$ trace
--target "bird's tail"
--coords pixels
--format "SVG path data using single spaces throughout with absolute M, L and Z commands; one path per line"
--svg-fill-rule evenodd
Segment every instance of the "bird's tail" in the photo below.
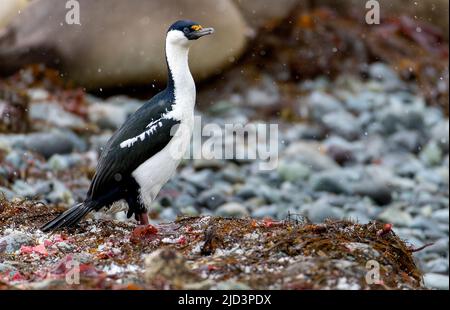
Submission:
M 75 205 L 61 214 L 51 221 L 41 227 L 41 231 L 46 232 L 53 231 L 64 227 L 68 227 L 72 226 L 76 224 L 87 214 L 92 211 L 96 208 L 96 203 L 92 201 L 85 201 L 85 202 Z

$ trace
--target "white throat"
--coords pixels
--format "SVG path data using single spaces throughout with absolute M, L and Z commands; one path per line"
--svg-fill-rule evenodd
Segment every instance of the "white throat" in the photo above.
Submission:
M 173 78 L 174 88 L 175 104 L 172 111 L 171 111 L 165 116 L 179 120 L 190 118 L 193 114 L 196 97 L 196 90 L 194 81 L 189 68 L 188 58 L 190 43 L 181 31 L 171 31 L 167 34 L 166 45 L 166 55 L 169 69 Z

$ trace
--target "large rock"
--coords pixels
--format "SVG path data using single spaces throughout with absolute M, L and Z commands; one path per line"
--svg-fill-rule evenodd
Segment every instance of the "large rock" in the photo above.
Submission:
M 12 254 L 13 253 L 19 250 L 22 245 L 28 245 L 33 243 L 33 238 L 25 233 L 13 231 L 9 234 L 0 238 L 0 253 Z
M 1 1 L 0 12 L 0 29 L 4 27 L 27 5 L 28 1 L 29 0 L 3 0 Z
M 77 135 L 70 131 L 66 130 L 55 130 L 57 129 L 46 132 L 38 132 L 27 134 L 0 134 L 0 145 L 7 149 L 29 150 L 40 154 L 46 158 L 50 158 L 53 154 L 68 154 L 77 151 L 86 151 L 86 144 Z
M 257 27 L 268 25 L 271 21 L 275 20 L 279 20 L 285 18 L 296 5 L 302 5 L 306 8 L 308 1 L 300 0 L 279 0 L 275 1 L 271 0 L 234 0 L 241 10 L 250 25 Z
M 220 0 L 214 1 L 200 0 L 193 3 L 188 0 L 172 0 L 166 1 L 78 0 L 80 4 L 80 25 L 70 25 L 66 23 L 66 15 L 69 10 L 65 8 L 66 1 L 35 0 L 23 12 L 14 19 L 0 38 L 0 71 L 13 71 L 28 63 L 43 62 L 59 68 L 70 78 L 80 84 L 90 88 L 115 86 L 119 85 L 149 83 L 154 80 L 161 81 L 166 80 L 166 63 L 164 57 L 164 44 L 166 31 L 170 24 L 179 19 L 191 19 L 216 29 L 216 35 L 207 39 L 199 40 L 192 49 L 190 61 L 192 72 L 196 78 L 204 78 L 217 73 L 239 56 L 245 46 L 246 36 L 246 24 L 237 7 L 229 0 Z

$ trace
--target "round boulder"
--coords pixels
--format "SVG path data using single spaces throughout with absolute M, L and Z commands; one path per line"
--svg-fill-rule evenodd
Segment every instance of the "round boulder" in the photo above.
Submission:
M 62 1 L 46 0 L 34 0 L 22 11 L 0 35 L 0 72 L 10 72 L 30 63 L 41 62 L 60 69 L 66 77 L 87 88 L 111 87 L 134 84 L 141 84 L 166 80 L 166 64 L 164 56 L 165 35 L 168 28 L 174 21 L 181 19 L 190 19 L 217 30 L 214 37 L 203 38 L 192 47 L 190 61 L 191 69 L 195 78 L 205 78 L 215 74 L 236 59 L 245 48 L 247 24 L 232 0 L 199 0 L 194 3 L 188 0 L 151 1 L 95 0 Z M 79 3 L 79 23 L 78 25 L 77 6 L 69 4 Z
M 271 0 L 234 0 L 241 10 L 249 24 L 255 27 L 260 27 L 265 26 L 274 20 L 280 20 L 286 17 L 296 5 L 301 5 L 306 9 L 308 2 L 301 0 L 279 0 L 275 1 Z
M 1 1 L 0 10 L 0 29 L 4 27 L 27 5 L 28 1 L 29 0 L 3 0 Z

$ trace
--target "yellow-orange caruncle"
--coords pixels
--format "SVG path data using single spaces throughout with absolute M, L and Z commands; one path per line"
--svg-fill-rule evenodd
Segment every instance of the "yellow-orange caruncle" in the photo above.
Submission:
M 195 25 L 191 26 L 191 29 L 195 31 L 198 31 L 203 29 L 204 28 L 200 25 Z

